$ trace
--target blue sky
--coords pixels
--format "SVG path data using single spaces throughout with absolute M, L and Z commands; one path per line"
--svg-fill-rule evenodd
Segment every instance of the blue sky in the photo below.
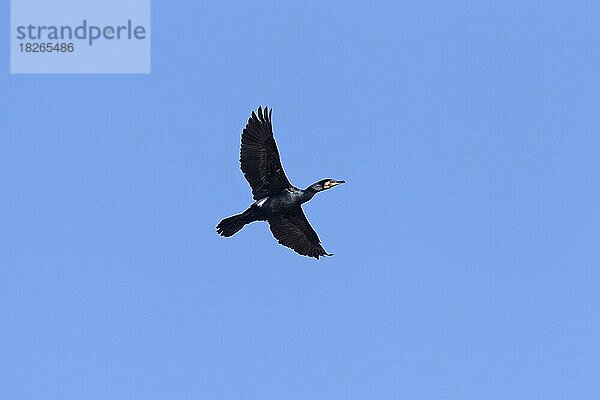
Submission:
M 462 1 L 338 3 L 319 2 L 218 2 L 167 1 L 153 3 L 151 75 L 10 75 L 8 57 L 0 60 L 0 222 L 0 385 L 4 398 L 17 399 L 503 399 L 599 399 L 600 315 L 599 111 L 598 5 L 592 2 L 474 2 Z M 221 218 L 243 210 L 251 201 L 250 191 L 238 168 L 239 137 L 249 113 L 259 105 L 272 105 L 276 138 L 289 179 L 300 188 L 327 176 L 349 183 L 319 195 L 304 210 L 332 257 L 315 262 L 276 244 L 265 224 L 254 223 L 229 240 L 217 236 L 213 228 Z M 7 34 L 0 42 L 0 53 L 9 55 Z M 2 5 L 2 20 L 8 21 L 8 5 Z

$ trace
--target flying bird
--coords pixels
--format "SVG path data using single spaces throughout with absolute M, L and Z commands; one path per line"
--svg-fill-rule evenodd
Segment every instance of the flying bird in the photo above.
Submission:
M 242 133 L 240 156 L 241 169 L 252 190 L 254 202 L 249 208 L 240 214 L 225 218 L 216 227 L 217 233 L 225 237 L 230 237 L 242 229 L 245 225 L 255 221 L 267 221 L 273 235 L 279 243 L 292 249 L 299 254 L 318 259 L 322 256 L 330 256 L 321 245 L 319 237 L 310 224 L 300 205 L 312 199 L 315 194 L 346 182 L 342 180 L 323 179 L 303 189 L 299 189 L 290 183 L 283 169 L 273 133 L 272 122 L 272 109 L 259 107 L 256 113 L 253 111 Z

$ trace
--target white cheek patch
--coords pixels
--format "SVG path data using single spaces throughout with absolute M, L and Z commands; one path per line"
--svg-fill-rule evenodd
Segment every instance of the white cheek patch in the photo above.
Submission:
M 261 199 L 256 202 L 256 204 L 259 208 L 260 207 L 267 201 L 268 197 Z

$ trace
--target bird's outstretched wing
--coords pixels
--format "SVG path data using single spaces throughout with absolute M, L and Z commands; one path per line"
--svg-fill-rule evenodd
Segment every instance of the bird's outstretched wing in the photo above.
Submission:
M 320 243 L 319 238 L 307 219 L 301 207 L 299 206 L 292 211 L 294 212 L 275 216 L 268 220 L 271 232 L 278 241 L 281 244 L 292 249 L 299 254 L 312 257 L 319 259 L 320 256 L 326 256 L 331 255 L 326 252 Z
M 279 153 L 273 136 L 272 123 L 271 119 L 272 111 L 265 107 L 264 112 L 260 106 L 257 111 L 257 114 L 253 111 L 242 134 L 240 156 L 241 169 L 250 185 L 252 189 L 253 199 L 258 200 L 280 192 L 285 189 L 291 186 L 281 164 Z

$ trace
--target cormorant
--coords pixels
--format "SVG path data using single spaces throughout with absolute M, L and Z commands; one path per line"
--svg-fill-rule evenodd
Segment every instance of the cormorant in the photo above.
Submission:
M 242 134 L 240 156 L 241 169 L 251 188 L 255 202 L 243 213 L 223 219 L 216 227 L 218 234 L 228 238 L 253 221 L 267 221 L 273 235 L 279 243 L 294 250 L 299 254 L 316 258 L 333 255 L 327 253 L 322 246 L 319 238 L 304 214 L 301 205 L 311 199 L 317 193 L 346 182 L 333 179 L 322 179 L 303 190 L 293 186 L 289 181 L 282 167 L 272 128 L 272 109 L 258 107 L 257 114 L 253 111 Z

